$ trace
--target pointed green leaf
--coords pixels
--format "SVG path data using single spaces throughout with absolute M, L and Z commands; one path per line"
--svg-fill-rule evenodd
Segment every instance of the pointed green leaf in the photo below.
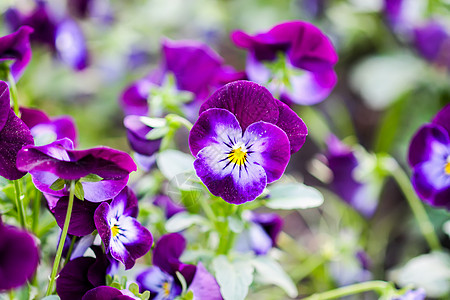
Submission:
M 132 282 L 128 288 L 128 290 L 136 296 L 139 296 L 139 288 L 137 284 L 133 282 L 133 284 Z
M 55 182 L 54 181 L 50 187 L 50 189 L 55 190 L 53 191 L 58 191 L 63 189 L 64 188 L 66 183 L 64 179 L 59 178 L 59 180 L 58 178 Z
M 98 182 L 103 180 L 103 178 L 95 174 L 89 174 L 85 176 L 80 179 L 80 182 Z
M 170 128 L 168 127 L 159 127 L 153 129 L 146 135 L 146 139 L 149 140 L 154 140 L 162 138 L 169 132 Z
M 166 119 L 164 118 L 154 118 L 144 117 L 140 117 L 140 121 L 147 126 L 153 128 L 165 127 L 166 125 Z
M 74 192 L 76 197 L 81 200 L 84 201 L 84 192 L 83 187 L 80 181 L 77 181 L 76 185 L 75 183 L 75 190 Z
M 266 202 L 266 206 L 273 209 L 284 209 L 288 210 L 295 209 L 304 209 L 316 207 L 322 205 L 324 198 L 322 194 L 316 189 L 312 187 L 299 183 L 291 183 L 287 184 L 279 184 L 269 187 L 270 195 Z

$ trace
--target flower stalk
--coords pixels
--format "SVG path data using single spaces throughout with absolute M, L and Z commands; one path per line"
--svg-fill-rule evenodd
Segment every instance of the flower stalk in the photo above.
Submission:
M 314 294 L 304 299 L 305 300 L 318 300 L 335 299 L 364 292 L 371 291 L 375 291 L 381 293 L 391 286 L 389 283 L 384 281 L 366 281 L 368 282 L 359 283 L 339 288 L 325 292 L 321 293 Z
M 25 210 L 23 204 L 23 198 L 20 179 L 16 180 L 14 180 L 15 200 L 16 207 L 18 212 L 19 222 L 20 223 L 22 228 L 26 229 L 26 223 L 27 225 Z

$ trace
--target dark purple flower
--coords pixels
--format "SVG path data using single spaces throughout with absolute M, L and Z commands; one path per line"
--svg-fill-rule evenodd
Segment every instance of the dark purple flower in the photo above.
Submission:
M 32 146 L 24 147 L 18 154 L 17 164 L 18 170 L 27 171 L 32 175 L 33 182 L 40 191 L 56 196 L 64 196 L 69 194 L 68 189 L 64 188 L 56 191 L 49 187 L 58 179 L 69 180 L 80 180 L 84 190 L 84 195 L 85 199 L 94 202 L 101 202 L 115 197 L 126 185 L 128 180 L 129 174 L 137 169 L 136 165 L 132 159 L 127 153 L 117 150 L 105 147 L 101 147 L 84 150 L 73 150 L 73 144 L 69 139 L 65 138 L 44 146 Z M 92 174 L 99 176 L 99 181 L 83 181 L 83 178 Z
M 90 290 L 96 287 L 105 285 L 106 279 L 107 269 L 110 263 L 108 259 L 99 246 L 91 246 L 97 258 L 89 257 L 80 257 L 70 260 L 59 273 L 59 275 L 56 281 L 56 290 L 61 300 L 77 300 L 82 299 L 83 295 Z
M 384 12 L 386 17 L 388 21 L 392 26 L 396 27 L 403 24 L 404 22 L 404 13 L 403 15 L 404 10 L 403 5 L 404 7 L 405 1 L 403 0 L 385 0 L 384 3 Z
M 182 263 L 179 259 L 186 247 L 186 241 L 183 236 L 177 233 L 167 234 L 161 237 L 156 244 L 153 255 L 153 262 L 154 266 L 139 274 L 136 279 L 142 291 L 149 290 L 151 294 L 152 299 L 163 300 L 173 300 L 177 296 L 181 294 L 182 288 L 176 274 L 178 271 L 184 278 L 189 290 L 193 291 L 194 299 L 203 300 L 221 300 L 220 288 L 215 279 L 200 263 L 196 266 Z
M 135 115 L 129 115 L 125 117 L 124 122 L 125 127 L 127 130 L 127 136 L 129 143 L 131 147 L 135 152 L 145 156 L 150 156 L 156 153 L 159 149 L 161 142 L 161 138 L 155 139 L 148 139 L 147 136 L 154 128 L 147 125 L 145 121 L 146 117 Z
M 33 31 L 32 27 L 23 26 L 19 28 L 15 32 L 3 37 L 0 37 L 0 63 L 4 62 L 13 61 L 13 62 L 10 68 L 12 75 L 16 81 L 18 80 L 24 71 L 30 60 L 32 54 L 30 44 L 30 35 Z
M 442 66 L 449 68 L 450 66 L 450 35 L 448 31 L 443 27 L 443 25 L 436 21 L 431 20 L 422 26 L 418 26 L 414 28 L 414 43 L 416 48 L 420 54 L 422 56 L 429 61 L 437 65 Z
M 125 291 L 121 291 L 113 287 L 107 286 L 99 286 L 89 291 L 83 296 L 81 300 L 118 300 L 137 299 L 141 299 L 130 295 Z
M 201 106 L 199 118 L 192 128 L 189 137 L 190 152 L 197 158 L 193 164 L 197 174 L 212 194 L 221 197 L 229 203 L 239 204 L 253 200 L 262 193 L 267 184 L 279 179 L 282 175 L 289 161 L 291 153 L 298 151 L 305 141 L 307 130 L 305 124 L 288 106 L 273 98 L 269 91 L 262 86 L 248 81 L 235 81 L 219 89 Z
M 22 286 L 32 277 L 36 270 L 39 262 L 39 251 L 33 237 L 27 232 L 14 227 L 3 224 L 0 215 L 0 292 L 8 290 Z
M 283 221 L 280 216 L 274 213 L 255 213 L 249 212 L 246 218 L 250 223 L 248 230 L 245 230 L 240 236 L 237 243 L 237 250 L 241 252 L 253 251 L 256 255 L 264 255 L 276 245 L 277 238 L 282 229 Z
M 157 196 L 156 196 L 153 202 L 153 204 L 163 209 L 165 213 L 167 219 L 171 218 L 173 216 L 178 213 L 186 211 L 186 208 L 181 205 L 176 203 L 172 201 L 170 197 L 166 195 L 159 195 Z
M 362 182 L 355 178 L 355 170 L 359 164 L 354 152 L 350 147 L 341 142 L 338 138 L 331 134 L 327 141 L 328 150 L 326 154 L 327 162 L 328 166 L 333 174 L 332 180 L 330 186 L 335 193 L 356 210 L 366 217 L 370 217 L 374 214 L 378 204 L 378 199 L 377 194 L 372 191 L 370 185 L 367 183 Z
M 149 251 L 153 243 L 153 239 L 150 231 L 140 224 L 136 219 L 138 211 L 138 204 L 137 199 L 131 191 L 125 189 L 112 200 L 111 204 L 104 202 L 96 209 L 94 217 L 95 225 L 104 244 L 107 253 L 124 264 L 126 269 L 132 268 L 135 264 L 135 260 L 144 255 Z
M 432 122 L 421 127 L 418 132 L 414 135 L 410 145 L 408 155 L 409 163 L 413 170 L 412 177 L 412 183 L 417 193 L 422 200 L 430 205 L 438 207 L 444 207 L 450 210 L 450 104 L 447 104 L 434 118 Z
M 56 55 L 64 62 L 76 70 L 83 70 L 87 65 L 89 60 L 89 56 L 83 34 L 80 28 L 75 21 L 67 16 L 61 16 L 54 12 L 46 2 L 37 0 L 35 9 L 26 15 L 17 10 L 12 8 L 5 13 L 5 18 L 9 26 L 12 30 L 16 30 L 19 26 L 26 25 L 34 29 L 34 31 L 31 35 L 31 40 L 49 47 L 52 52 Z
M 34 141 L 30 131 L 23 121 L 18 118 L 10 107 L 10 97 L 7 83 L 3 81 L 0 81 L 0 175 L 10 180 L 15 180 L 24 176 L 27 172 L 21 172 L 16 166 L 16 162 L 18 153 L 23 146 L 33 145 Z
M 67 138 L 71 140 L 76 147 L 77 141 L 77 133 L 73 118 L 69 116 L 63 116 L 55 118 L 49 118 L 42 110 L 21 107 L 20 110 L 22 120 L 29 128 L 35 140 L 35 144 L 39 146 L 50 143 L 63 138 Z
M 242 31 L 234 31 L 231 35 L 231 39 L 236 45 L 249 51 L 246 70 L 249 79 L 258 83 L 267 84 L 270 91 L 279 95 L 283 101 L 306 105 L 315 104 L 325 99 L 330 93 L 337 82 L 337 78 L 333 68 L 338 59 L 335 49 L 327 37 L 314 25 L 300 21 L 292 21 L 279 24 L 268 31 L 251 36 Z

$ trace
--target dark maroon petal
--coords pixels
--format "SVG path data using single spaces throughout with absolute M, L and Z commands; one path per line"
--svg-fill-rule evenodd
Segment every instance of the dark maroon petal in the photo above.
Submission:
M 189 287 L 189 288 L 193 293 L 195 300 L 221 300 L 223 299 L 220 292 L 220 288 L 217 282 L 213 276 L 208 272 L 201 262 L 199 262 L 196 268 L 195 276 L 193 278 L 192 282 Z
M 408 157 L 409 163 L 412 167 L 420 163 L 429 159 L 432 153 L 432 147 L 435 142 L 446 144 L 450 143 L 449 134 L 442 127 L 438 125 L 429 124 L 421 127 L 417 133 L 413 137 L 409 148 Z
M 290 150 L 292 154 L 298 151 L 303 145 L 306 139 L 308 132 L 306 125 L 300 117 L 290 108 L 285 104 L 280 101 L 276 101 L 279 109 L 279 117 L 277 123 L 274 124 L 282 129 L 287 135 L 290 143 Z
M 100 204 L 100 205 L 96 210 L 94 214 L 94 219 L 95 225 L 102 240 L 105 246 L 107 253 L 109 252 L 109 247 L 111 236 L 111 230 L 107 220 L 108 220 L 108 213 L 110 209 L 110 205 L 108 203 L 104 202 Z
M 122 294 L 118 289 L 108 286 L 99 286 L 89 291 L 83 296 L 82 300 L 117 300 L 117 297 L 122 295 Z
M 81 237 L 87 235 L 91 233 L 95 230 L 94 215 L 95 211 L 99 205 L 98 203 L 94 203 L 87 201 L 82 201 L 75 197 L 68 232 L 69 234 Z M 54 209 L 54 215 L 58 225 L 61 229 L 63 228 L 67 211 L 69 198 L 67 195 L 59 199 Z
M 30 131 L 23 121 L 18 118 L 10 108 L 9 111 L 8 118 L 4 126 L 0 131 L 0 175 L 10 180 L 15 180 L 23 177 L 27 172 L 19 170 L 16 165 L 18 153 L 24 146 L 33 145 L 34 141 Z
M 447 209 L 448 210 L 450 210 L 450 187 L 448 187 L 446 188 L 436 192 L 435 196 L 434 194 L 434 199 L 429 203 L 432 205 L 438 207 L 443 207 Z
M 88 279 L 88 273 L 89 269 L 95 262 L 95 258 L 91 257 L 80 257 L 72 260 L 67 263 L 61 271 L 56 281 L 56 290 L 58 295 L 60 296 L 61 300 L 77 300 L 81 299 L 86 292 L 95 287 L 91 284 Z
M 9 60 L 15 60 L 11 66 L 11 72 L 16 82 L 20 77 L 31 58 L 31 49 L 29 39 L 30 35 L 34 30 L 30 27 L 26 26 L 22 26 L 15 32 L 9 35 L 0 38 L 0 61 Z
M 432 123 L 437 124 L 443 127 L 447 132 L 450 136 L 450 104 L 448 104 L 438 112 L 434 118 L 433 117 Z
M 96 258 L 95 262 L 90 266 L 88 270 L 87 277 L 90 283 L 95 287 L 100 286 L 105 284 L 106 271 L 111 264 L 108 256 L 104 254 L 102 248 L 99 246 L 93 246 L 90 248 L 94 251 Z
M 179 271 L 178 267 L 182 263 L 178 260 L 186 247 L 186 241 L 184 237 L 180 234 L 176 233 L 170 233 L 162 236 L 157 242 L 153 252 L 153 264 L 157 266 L 162 270 L 176 278 L 176 271 Z
M 161 142 L 161 139 L 151 140 L 147 139 L 146 136 L 153 129 L 145 124 L 141 121 L 141 116 L 130 115 L 125 117 L 124 124 L 127 130 L 127 137 L 130 145 L 133 150 L 142 155 L 151 156 L 159 150 Z
M 27 232 L 14 227 L 2 223 L 0 218 L 0 292 L 22 286 L 32 277 L 37 268 L 39 261 L 39 252 L 33 237 Z
M 209 99 L 204 102 L 200 109 L 200 114 L 211 108 L 222 108 L 227 110 L 234 114 L 243 130 L 244 130 L 251 124 L 258 121 L 263 121 L 271 123 L 276 123 L 279 117 L 279 110 L 275 100 L 266 88 L 258 84 L 248 81 L 234 81 L 217 90 Z

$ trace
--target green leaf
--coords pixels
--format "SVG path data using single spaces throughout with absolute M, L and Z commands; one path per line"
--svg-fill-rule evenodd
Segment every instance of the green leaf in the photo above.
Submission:
M 167 135 L 170 129 L 169 127 L 158 127 L 160 128 L 155 128 L 150 131 L 149 132 L 145 137 L 148 140 L 155 140 L 160 139 Z
M 176 176 L 183 173 L 194 171 L 193 166 L 194 158 L 192 155 L 181 152 L 173 149 L 169 149 L 162 152 L 157 155 L 157 165 L 160 170 L 165 177 L 169 180 L 173 179 Z
M 296 286 L 292 280 L 283 269 L 276 261 L 269 257 L 265 256 L 258 256 L 252 260 L 253 265 L 255 270 L 256 281 L 260 282 L 264 284 L 273 284 L 283 289 L 289 297 L 294 298 L 298 296 L 298 291 Z
M 64 179 L 58 178 L 55 182 L 54 181 L 50 187 L 50 189 L 55 190 L 53 191 L 58 191 L 63 189 L 64 188 L 66 183 Z
M 84 201 L 84 190 L 82 185 L 80 181 L 77 181 L 75 185 L 75 190 L 74 192 L 76 197 L 80 200 Z
M 144 117 L 140 117 L 140 120 L 141 122 L 149 127 L 154 128 L 165 127 L 167 122 L 165 118 L 154 118 Z
M 187 285 L 186 281 L 184 277 L 180 272 L 176 271 L 176 275 L 182 287 L 182 294 L 185 294 L 187 290 Z
M 166 223 L 165 227 L 168 232 L 179 232 L 186 229 L 195 224 L 199 225 L 203 225 L 207 224 L 207 220 L 201 216 L 200 216 L 196 214 L 191 214 L 187 212 L 180 212 L 171 217 Z
M 239 218 L 236 216 L 232 215 L 227 217 L 228 221 L 228 225 L 231 231 L 235 233 L 240 233 L 243 231 L 244 227 L 244 222 Z
M 141 300 L 148 300 L 150 297 L 150 293 L 148 290 L 146 291 L 140 295 Z
M 316 189 L 312 187 L 299 183 L 289 183 L 287 184 L 278 184 L 270 187 L 269 190 L 270 191 L 269 198 L 266 199 L 265 205 L 270 208 L 275 209 L 283 209 L 287 210 L 296 209 L 304 209 L 316 207 L 320 206 L 324 200 L 323 195 Z
M 220 287 L 220 291 L 224 299 L 225 300 L 243 300 L 247 296 L 250 284 L 253 282 L 253 276 L 254 268 L 250 260 L 239 260 L 232 262 L 228 261 L 227 256 L 222 255 L 215 258 L 212 263 L 215 274 L 215 276 Z
M 94 174 L 89 174 L 85 176 L 80 179 L 80 182 L 98 182 L 103 180 L 103 178 L 98 175 Z
M 139 296 L 139 286 L 135 283 L 134 282 L 130 284 L 128 288 L 128 290 L 136 296 Z

